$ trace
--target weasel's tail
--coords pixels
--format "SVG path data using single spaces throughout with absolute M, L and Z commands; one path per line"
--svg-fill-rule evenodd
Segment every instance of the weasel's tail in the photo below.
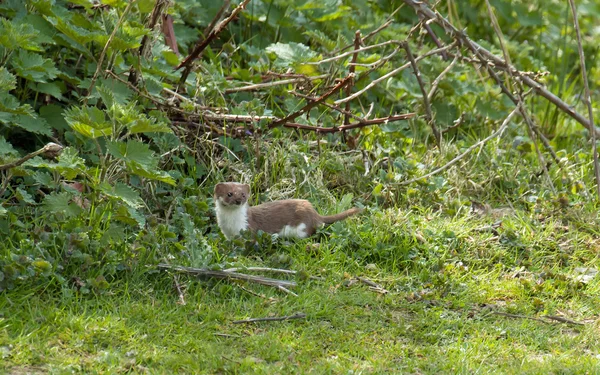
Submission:
M 320 216 L 321 220 L 326 224 L 331 224 L 338 221 L 346 219 L 348 217 L 361 212 L 364 210 L 361 208 L 353 207 L 355 208 L 350 209 L 334 215 L 326 216 Z

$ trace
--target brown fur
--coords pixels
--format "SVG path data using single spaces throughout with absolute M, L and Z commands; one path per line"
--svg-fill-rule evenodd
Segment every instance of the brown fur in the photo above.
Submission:
M 297 199 L 290 199 L 264 203 L 256 206 L 250 206 L 247 211 L 248 229 L 254 231 L 261 230 L 267 233 L 280 233 L 285 226 L 298 227 L 301 223 L 305 224 L 307 237 L 313 235 L 320 226 L 337 222 L 362 211 L 362 210 L 356 207 L 331 216 L 322 216 L 317 212 L 309 201 Z M 250 188 L 248 184 L 230 183 L 220 183 L 215 186 L 215 201 L 219 200 L 223 206 L 242 206 L 246 204 L 250 194 Z

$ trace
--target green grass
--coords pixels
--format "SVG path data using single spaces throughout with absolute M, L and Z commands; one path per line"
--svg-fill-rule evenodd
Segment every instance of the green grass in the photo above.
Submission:
M 270 373 L 325 374 L 354 373 L 575 374 L 600 372 L 600 342 L 597 319 L 600 308 L 598 276 L 585 285 L 576 281 L 578 267 L 599 267 L 596 236 L 566 223 L 566 213 L 541 221 L 523 212 L 504 217 L 497 234 L 479 230 L 498 219 L 491 217 L 413 213 L 388 210 L 378 214 L 372 213 L 325 230 L 318 248 L 306 249 L 318 239 L 277 244 L 273 253 L 290 255 L 286 267 L 321 276 L 322 280 L 298 280 L 297 297 L 254 284 L 243 284 L 246 289 L 265 295 L 261 298 L 226 281 L 197 281 L 180 274 L 186 305 L 180 305 L 171 274 L 137 268 L 112 281 L 103 293 L 82 295 L 69 288 L 18 289 L 0 294 L 0 370 L 9 373 Z M 292 315 L 300 311 L 307 314 L 306 320 L 233 324 L 234 320 L 256 317 Z M 277 266 L 274 255 L 255 253 L 237 257 L 237 264 Z M 499 316 L 494 311 L 532 317 L 557 315 L 586 324 L 578 325 Z M 367 285 L 350 282 L 356 276 L 363 276 L 380 284 L 390 292 L 385 295 L 374 292 Z M 213 245 L 224 249 L 227 244 L 216 240 Z

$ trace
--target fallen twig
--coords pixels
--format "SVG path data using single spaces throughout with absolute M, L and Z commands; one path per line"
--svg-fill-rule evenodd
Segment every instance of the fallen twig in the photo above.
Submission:
M 503 312 L 496 311 L 492 311 L 491 313 L 497 315 L 513 318 L 526 319 L 537 321 L 545 323 L 549 323 L 556 322 L 568 324 L 578 325 L 582 326 L 586 324 L 579 322 L 575 321 L 565 318 L 557 316 L 545 315 L 541 316 L 541 318 L 524 315 L 507 313 Z
M 369 289 L 375 292 L 383 294 L 387 294 L 390 292 L 384 288 L 380 285 L 364 277 L 357 277 L 358 280 L 365 284 L 369 286 Z
M 432 101 L 440 82 L 447 73 L 451 70 L 458 60 L 458 56 L 455 56 L 455 57 L 451 63 L 435 78 L 431 85 L 430 91 L 427 95 L 427 97 L 430 103 Z
M 160 263 L 157 267 L 158 269 L 165 270 L 171 270 L 192 275 L 199 277 L 205 277 L 223 279 L 241 280 L 243 281 L 252 282 L 263 285 L 275 287 L 282 286 L 288 288 L 298 286 L 294 281 L 281 280 L 263 277 L 243 274 L 235 272 L 230 272 L 215 270 L 178 266 Z
M 52 142 L 45 144 L 44 147 L 34 152 L 30 153 L 23 157 L 19 159 L 6 164 L 0 165 L 0 171 L 11 169 L 21 165 L 27 161 L 35 157 L 43 154 L 48 157 L 55 157 L 63 150 L 63 146 L 57 144 Z
M 231 322 L 234 324 L 242 324 L 258 322 L 269 321 L 269 322 L 274 321 L 283 321 L 297 319 L 305 319 L 307 315 L 304 313 L 299 313 L 289 316 L 276 317 L 254 318 L 246 319 L 242 320 L 238 320 Z
M 298 296 L 297 294 L 284 287 L 280 285 L 278 285 L 277 288 L 282 291 L 286 293 L 290 294 L 296 297 Z
M 177 275 L 173 275 L 174 281 L 175 286 L 177 290 L 179 298 L 179 303 L 182 305 L 186 305 L 186 304 L 182 290 L 178 281 L 178 277 Z
M 559 322 L 564 323 L 576 325 L 585 325 L 584 323 L 568 319 L 563 317 L 557 316 L 548 315 L 544 315 L 541 317 L 548 319 Z
M 264 267 L 235 267 L 233 268 L 225 269 L 224 272 L 229 272 L 248 271 L 269 272 L 286 274 L 293 275 L 297 275 L 298 271 L 284 269 Z M 323 278 L 315 276 L 309 276 L 310 279 L 317 280 L 323 280 Z
M 551 323 L 547 321 L 546 320 L 535 317 L 528 316 L 524 315 L 507 313 L 496 311 L 492 311 L 491 313 L 495 315 L 498 315 L 512 318 L 527 319 L 541 322 L 546 323 Z

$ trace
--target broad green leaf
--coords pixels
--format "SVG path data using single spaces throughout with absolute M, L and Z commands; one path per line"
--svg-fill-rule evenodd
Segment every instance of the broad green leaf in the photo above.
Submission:
M 5 208 L 0 205 L 0 217 L 4 217 L 8 212 Z
M 33 198 L 28 192 L 23 189 L 19 187 L 16 190 L 15 196 L 19 201 L 24 202 L 30 204 L 36 204 L 35 200 Z
M 84 136 L 90 138 L 97 138 L 103 136 L 110 136 L 113 132 L 113 128 L 111 123 L 106 120 L 104 112 L 95 107 L 72 107 L 65 111 L 65 119 L 72 129 Z
M 148 145 L 142 142 L 135 140 L 128 140 L 127 142 L 111 141 L 107 142 L 107 151 L 116 158 L 124 161 L 127 163 L 134 162 L 138 164 L 143 168 L 153 169 L 157 167 L 158 161 L 154 156 Z
M 64 118 L 64 108 L 54 104 L 49 104 L 39 108 L 39 113 L 40 117 L 44 118 L 51 127 L 56 130 L 66 130 L 70 128 Z
M 267 52 L 273 53 L 277 56 L 276 65 L 283 67 L 287 67 L 295 63 L 302 63 L 308 61 L 317 55 L 317 54 L 304 44 L 301 44 L 292 42 L 287 44 L 281 43 L 276 43 L 272 44 L 266 48 Z
M 350 12 L 352 11 L 352 8 L 348 6 L 337 6 L 335 11 L 324 15 L 314 20 L 317 22 L 326 22 L 338 19 L 344 17 Z
M 141 13 L 151 13 L 154 8 L 156 1 L 157 0 L 138 0 L 137 2 L 138 8 Z
M 60 213 L 64 214 L 68 217 L 78 216 L 82 211 L 82 209 L 74 203 L 71 202 L 73 195 L 66 192 L 62 192 L 60 193 L 54 193 L 47 195 L 44 199 L 43 203 L 43 207 L 44 211 L 51 213 Z
M 43 171 L 35 171 L 31 176 L 39 185 L 47 187 L 54 187 L 54 181 L 52 176 L 50 173 Z
M 16 88 L 16 77 L 12 74 L 4 67 L 0 67 L 0 91 L 10 91 Z
M 21 105 L 17 99 L 17 98 L 5 92 L 0 92 L 0 121 L 8 121 L 12 119 L 14 115 L 26 115 L 33 116 L 34 114 L 31 108 L 28 104 Z
M 0 156 L 18 156 L 19 154 L 13 147 L 4 137 L 0 136 Z
M 35 117 L 27 115 L 14 115 L 10 122 L 30 132 L 43 135 L 50 136 L 52 135 L 51 128 L 43 118 L 39 117 Z
M 106 108 L 112 109 L 115 103 L 115 97 L 113 92 L 104 86 L 102 85 L 101 85 L 97 87 L 98 94 L 99 94 Z
M 108 184 L 101 184 L 100 189 L 105 195 L 121 200 L 129 206 L 135 208 L 142 207 L 143 205 L 142 199 L 140 197 L 138 192 L 128 185 L 120 182 L 117 182 L 113 187 Z
M 133 173 L 141 177 L 159 181 L 164 182 L 171 185 L 175 185 L 175 181 L 168 173 L 154 169 L 150 170 L 143 167 L 137 163 L 133 162 L 128 164 L 128 169 Z
M 22 165 L 35 168 L 46 168 L 57 172 L 70 181 L 75 178 L 80 174 L 86 171 L 85 162 L 82 158 L 78 156 L 76 149 L 66 146 L 58 157 L 58 162 L 53 162 L 45 160 L 39 157 L 33 158 Z
M 133 95 L 133 91 L 126 85 L 114 79 L 100 79 L 100 86 L 107 90 L 111 92 L 114 99 L 114 103 L 122 105 L 129 105 L 130 99 Z
M 59 70 L 55 68 L 54 63 L 49 59 L 44 59 L 41 55 L 23 50 L 20 50 L 14 57 L 11 62 L 18 76 L 22 77 L 29 80 L 37 82 L 46 82 L 55 78 L 60 72 Z
M 32 89 L 41 93 L 50 95 L 59 100 L 63 100 L 64 99 L 62 94 L 60 85 L 56 82 L 42 83 L 35 84 L 31 81 L 29 87 L 33 88 Z
M 142 114 L 140 114 L 139 118 L 127 124 L 126 124 L 131 134 L 141 133 L 158 132 L 171 133 L 172 131 L 168 124 L 162 122 L 158 122 L 154 119 L 149 118 Z
M 134 208 L 126 205 L 120 205 L 114 214 L 113 219 L 114 219 L 132 226 L 138 225 L 140 227 L 144 227 L 146 220 L 144 215 L 139 212 Z
M 98 35 L 98 32 L 89 31 L 84 28 L 73 25 L 75 24 L 70 23 L 68 19 L 64 19 L 61 17 L 45 17 L 46 20 L 67 37 L 78 43 L 78 44 L 82 46 L 93 40 L 96 35 Z
M 36 41 L 38 33 L 30 24 L 16 24 L 4 18 L 0 19 L 0 20 L 0 46 L 2 46 L 8 50 L 20 50 L 18 51 L 29 50 L 40 51 L 42 50 Z

